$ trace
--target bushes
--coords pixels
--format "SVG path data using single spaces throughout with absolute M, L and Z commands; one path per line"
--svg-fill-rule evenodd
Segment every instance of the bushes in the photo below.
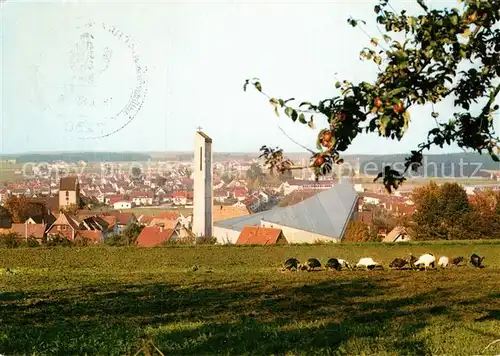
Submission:
M 114 247 L 122 246 L 126 246 L 127 244 L 127 242 L 125 238 L 120 234 L 116 233 L 112 233 L 105 239 L 104 243 L 109 246 L 116 246 Z
M 500 194 L 492 191 L 481 192 L 477 193 L 469 199 L 463 187 L 456 183 L 448 183 L 438 186 L 434 181 L 428 185 L 414 190 L 413 197 L 416 207 L 416 213 L 412 216 L 416 224 L 416 229 L 419 240 L 434 240 L 438 239 L 449 240 L 500 238 Z
M 39 247 L 40 245 L 36 238 L 32 236 L 29 236 L 27 240 L 22 243 L 21 242 L 21 247 L 28 247 L 30 248 Z
M 212 236 L 213 237 L 202 236 L 204 237 L 200 237 L 196 238 L 196 244 L 202 245 L 215 244 L 216 244 L 217 240 L 217 238 Z
M 5 248 L 15 248 L 19 247 L 21 243 L 20 242 L 21 237 L 19 234 L 13 233 L 8 233 L 10 234 L 5 234 L 1 236 L 0 237 L 0 247 Z
M 71 241 L 67 238 L 61 235 L 55 235 L 57 236 L 45 237 L 42 240 L 42 245 L 48 247 L 59 247 L 57 246 L 65 247 L 69 247 L 74 245 L 72 241 Z

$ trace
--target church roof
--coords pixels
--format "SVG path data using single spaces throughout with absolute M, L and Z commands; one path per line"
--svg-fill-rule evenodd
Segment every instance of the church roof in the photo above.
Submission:
M 212 139 L 207 135 L 203 132 L 201 131 L 197 131 L 198 134 L 202 136 L 205 140 L 205 142 L 210 143 L 212 143 Z
M 242 230 L 244 226 L 259 226 L 262 220 L 269 223 L 274 223 L 301 230 L 308 231 L 336 239 L 340 239 L 343 237 L 347 224 L 355 209 L 357 201 L 357 194 L 354 188 L 350 182 L 344 179 L 340 183 L 331 188 L 292 206 L 277 208 L 255 214 L 217 222 L 213 224 L 220 227 L 238 231 Z

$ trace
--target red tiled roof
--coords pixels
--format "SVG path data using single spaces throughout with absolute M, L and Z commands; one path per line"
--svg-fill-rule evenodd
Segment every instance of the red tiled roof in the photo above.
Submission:
M 235 197 L 244 197 L 248 194 L 248 190 L 245 188 L 238 188 L 233 190 L 233 193 Z
M 116 211 L 112 211 L 107 213 L 107 215 L 113 216 L 116 217 L 117 221 L 118 224 L 123 225 L 127 225 L 131 219 L 135 216 L 134 213 L 124 213 Z
M 81 230 L 79 231 L 78 231 L 75 237 L 75 239 L 79 239 L 77 238 L 80 237 L 88 239 L 90 242 L 95 243 L 100 243 L 102 238 L 102 234 L 100 231 L 96 230 Z
M 250 226 L 245 226 L 241 232 L 237 241 L 236 240 L 236 244 L 258 244 L 263 245 L 281 243 L 287 243 L 287 242 L 283 235 L 281 229 L 273 228 Z M 283 236 L 281 240 L 279 236 Z
M 154 197 L 154 193 L 151 191 L 134 191 L 130 194 L 130 198 L 132 199 L 137 198 L 152 198 Z
M 79 228 L 80 222 L 74 217 L 65 212 L 61 212 L 57 218 L 52 225 L 54 226 L 61 225 L 68 225 L 74 230 L 78 230 Z
M 156 217 L 155 218 L 171 220 L 177 220 L 180 216 L 181 215 L 177 212 L 170 211 L 166 211 L 154 216 Z
M 32 236 L 36 238 L 41 238 L 43 237 L 45 233 L 46 225 L 44 224 L 35 224 L 13 223 L 10 229 L 11 232 L 19 234 L 20 236 L 24 238 Z
M 138 221 L 142 224 L 146 224 L 146 225 L 150 223 L 154 218 L 154 216 L 150 215 L 143 214 L 138 217 Z
M 175 230 L 171 229 L 164 229 L 157 227 L 145 227 L 141 232 L 138 237 L 136 241 L 136 245 L 142 247 L 151 247 L 160 245 L 169 240 L 172 236 Z
M 113 229 L 114 227 L 117 223 L 117 218 L 114 216 L 107 216 L 102 215 L 98 216 L 108 223 L 108 229 Z
M 126 200 L 122 197 L 124 196 L 112 196 L 114 197 L 109 197 L 109 204 L 112 205 L 115 203 L 123 201 L 124 201 Z

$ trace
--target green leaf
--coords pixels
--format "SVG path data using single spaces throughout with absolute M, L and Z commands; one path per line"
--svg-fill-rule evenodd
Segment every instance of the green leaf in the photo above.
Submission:
M 439 113 L 435 112 L 432 112 L 431 116 L 434 118 L 435 118 L 439 117 Z
M 386 42 L 389 42 L 393 39 L 389 36 L 384 34 L 383 37 Z
M 306 124 L 307 122 L 305 118 L 305 116 L 302 112 L 299 116 L 299 122 L 304 123 L 302 124 Z
M 450 17 L 450 18 L 452 25 L 456 26 L 457 24 L 458 26 L 458 17 L 457 15 L 453 15 L 451 16 Z
M 407 88 L 405 87 L 401 87 L 390 91 L 390 92 L 387 93 L 387 96 L 391 98 L 394 97 L 407 90 Z M 398 103 L 396 102 L 400 100 L 399 99 L 395 102 L 396 103 Z
M 262 91 L 262 87 L 260 83 L 261 82 L 255 82 L 254 85 L 257 89 L 258 90 L 261 92 Z
M 341 87 L 341 84 L 338 80 L 335 84 L 335 88 L 337 88 L 337 89 Z
M 276 105 L 274 110 L 275 112 L 275 114 L 279 117 L 280 116 L 279 113 L 278 108 Z
M 381 9 L 380 5 L 376 5 L 374 8 L 374 11 L 377 15 L 381 10 Z
M 293 108 L 289 107 L 288 106 L 285 110 L 285 114 L 289 117 L 291 117 L 293 110 L 294 112 Z
M 425 1 L 423 0 L 417 0 L 417 3 L 426 11 L 428 11 L 428 7 L 425 5 Z
M 296 110 L 292 109 L 291 117 L 292 121 L 296 122 L 295 121 L 297 120 L 298 116 L 298 114 Z
M 500 158 L 496 155 L 495 154 L 491 154 L 491 156 L 494 162 L 500 162 Z

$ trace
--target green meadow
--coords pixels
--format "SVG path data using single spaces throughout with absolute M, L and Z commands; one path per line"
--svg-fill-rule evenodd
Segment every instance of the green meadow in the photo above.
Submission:
M 335 355 L 500 355 L 500 319 L 500 242 L 459 243 L 383 244 L 354 244 L 294 246 L 191 246 L 147 248 L 113 248 L 109 247 L 6 249 L 0 251 L 0 354 L 10 355 Z M 389 270 L 387 266 L 395 257 L 406 257 L 410 251 L 416 256 L 429 252 L 435 255 L 462 256 L 467 260 L 473 252 L 485 257 L 483 270 L 469 266 L 425 271 Z M 303 261 L 314 256 L 324 264 L 329 257 L 343 258 L 355 264 L 360 257 L 372 257 L 385 266 L 385 270 L 355 271 L 281 272 L 282 262 L 293 256 Z

